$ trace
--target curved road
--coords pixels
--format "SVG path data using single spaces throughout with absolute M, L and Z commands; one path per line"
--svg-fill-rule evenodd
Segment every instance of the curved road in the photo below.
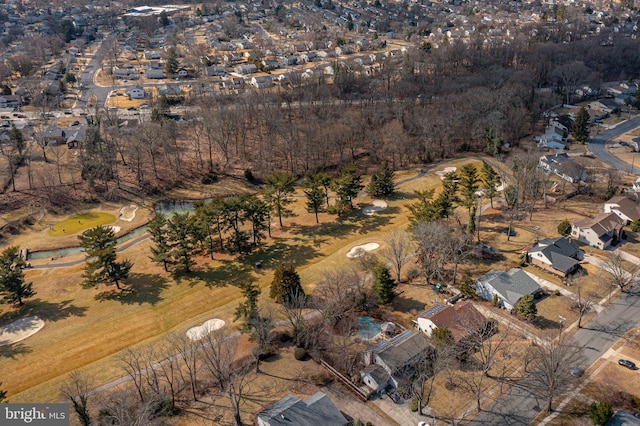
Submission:
M 616 158 L 607 152 L 606 147 L 607 142 L 640 126 L 640 116 L 621 123 L 613 128 L 600 133 L 595 137 L 590 139 L 589 144 L 589 148 L 594 155 L 603 162 L 608 164 L 624 172 L 630 172 L 630 165 Z M 632 172 L 637 176 L 640 176 L 640 167 Z

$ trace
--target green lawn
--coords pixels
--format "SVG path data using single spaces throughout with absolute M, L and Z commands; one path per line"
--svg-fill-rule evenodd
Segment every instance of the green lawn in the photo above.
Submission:
M 101 225 L 106 225 L 114 223 L 117 219 L 112 214 L 100 212 L 90 213 L 83 214 L 66 219 L 50 227 L 48 231 L 49 235 L 54 237 L 67 236 Z

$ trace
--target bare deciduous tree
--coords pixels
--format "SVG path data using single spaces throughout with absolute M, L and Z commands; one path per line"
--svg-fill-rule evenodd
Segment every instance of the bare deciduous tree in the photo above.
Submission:
M 560 335 L 557 339 L 551 339 L 531 348 L 533 361 L 528 375 L 524 380 L 524 384 L 534 393 L 546 399 L 546 411 L 550 413 L 553 409 L 553 400 L 567 390 L 575 378 L 571 373 L 581 360 L 581 355 L 580 348 L 569 344 L 564 336 Z
M 414 251 L 413 245 L 407 233 L 403 231 L 394 230 L 387 240 L 388 247 L 380 251 L 380 256 L 392 265 L 392 269 L 396 276 L 396 280 L 398 284 L 401 282 L 401 276 L 402 268 L 410 258 Z
M 70 401 L 71 401 L 73 408 L 77 415 L 80 422 L 83 426 L 87 426 L 91 425 L 92 421 L 88 406 L 90 394 L 93 387 L 93 381 L 76 370 L 71 373 L 66 381 L 61 384 L 60 393 L 62 397 Z
M 167 339 L 167 344 L 180 362 L 181 366 L 179 370 L 182 375 L 186 375 L 185 383 L 188 381 L 192 396 L 194 401 L 198 401 L 197 388 L 198 390 L 198 373 L 200 366 L 200 357 L 198 353 L 199 344 L 197 340 L 192 340 L 183 333 L 170 335 Z
M 608 252 L 606 256 L 606 260 L 600 264 L 601 269 L 606 273 L 611 280 L 612 286 L 618 287 L 623 292 L 625 292 L 638 283 L 640 276 L 640 266 L 630 263 L 627 269 L 624 268 L 624 258 L 617 252 Z

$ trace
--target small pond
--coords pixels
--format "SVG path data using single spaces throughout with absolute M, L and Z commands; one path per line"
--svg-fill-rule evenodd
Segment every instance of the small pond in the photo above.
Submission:
M 193 205 L 194 201 L 186 200 L 169 200 L 157 203 L 154 207 L 155 213 L 161 213 L 168 217 L 175 213 L 193 212 L 194 208 Z M 36 259 L 57 258 L 80 253 L 84 250 L 80 247 L 61 248 L 60 249 L 30 252 L 28 258 L 31 259 Z M 121 244 L 139 236 L 146 232 L 146 225 L 135 229 L 121 236 L 117 240 L 117 244 Z

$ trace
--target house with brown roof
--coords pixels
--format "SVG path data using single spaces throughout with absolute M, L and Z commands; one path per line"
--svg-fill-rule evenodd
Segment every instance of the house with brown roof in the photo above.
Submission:
M 604 212 L 609 213 L 613 212 L 621 218 L 627 224 L 635 220 L 640 220 L 640 205 L 635 201 L 625 196 L 616 196 L 604 203 Z
M 605 249 L 611 246 L 615 246 L 622 238 L 624 224 L 624 220 L 615 213 L 611 212 L 609 213 L 604 213 L 594 218 L 587 218 L 576 221 L 572 224 L 571 236 L 581 242 L 589 245 L 595 248 Z
M 413 320 L 414 325 L 422 332 L 431 337 L 433 331 L 437 328 L 446 328 L 450 330 L 455 342 L 458 343 L 468 336 L 472 332 L 474 328 L 482 328 L 486 324 L 486 320 L 482 314 L 468 301 L 462 301 L 452 305 L 447 305 L 437 304 L 422 312 L 416 316 Z

